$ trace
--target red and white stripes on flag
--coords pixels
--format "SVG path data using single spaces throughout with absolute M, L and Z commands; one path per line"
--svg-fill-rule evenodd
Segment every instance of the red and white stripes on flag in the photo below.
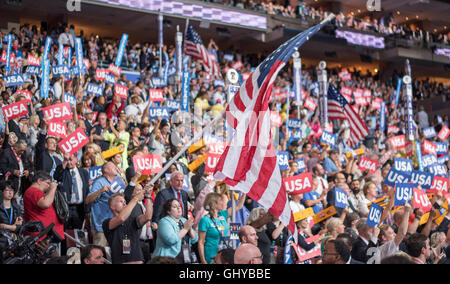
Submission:
M 297 241 L 297 232 L 293 215 L 290 207 L 286 189 L 283 182 L 271 136 L 270 111 L 268 104 L 272 92 L 273 84 L 277 75 L 298 48 L 333 17 L 328 17 L 325 21 L 305 31 L 289 40 L 272 53 L 249 75 L 231 101 L 226 110 L 227 121 L 235 132 L 216 166 L 214 178 L 234 187 L 238 190 L 243 192 L 278 218 L 290 231 L 294 236 L 295 241 Z
M 206 71 L 216 76 L 221 77 L 220 70 L 218 65 L 213 54 L 209 54 L 207 50 L 203 44 L 198 34 L 189 24 L 186 32 L 185 45 L 185 55 L 188 55 L 194 58 L 202 61 L 204 65 Z
M 350 147 L 355 147 L 357 143 L 365 138 L 370 133 L 364 122 L 357 113 L 342 95 L 338 91 L 334 86 L 335 85 L 330 84 L 328 90 L 328 118 L 331 119 L 343 120 L 347 120 L 350 126 L 350 137 L 348 141 L 347 141 Z

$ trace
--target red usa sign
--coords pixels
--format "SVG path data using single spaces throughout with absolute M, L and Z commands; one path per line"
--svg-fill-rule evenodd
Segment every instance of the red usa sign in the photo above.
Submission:
M 51 136 L 65 138 L 67 137 L 67 128 L 65 123 L 57 122 L 50 122 L 48 127 L 48 131 L 47 132 L 48 136 Z
M 376 110 L 380 110 L 381 108 L 381 104 L 383 100 L 380 98 L 375 98 L 374 102 L 373 100 L 372 103 L 372 109 Z
M 358 168 L 363 171 L 369 171 L 369 173 L 374 174 L 376 171 L 378 167 L 378 162 L 374 160 L 372 160 L 366 157 L 361 157 L 361 160 L 359 165 Z
M 39 66 L 41 66 L 41 62 L 40 58 L 32 56 L 33 55 L 28 55 L 28 57 L 27 61 L 28 65 Z
M 400 131 L 400 130 L 397 126 L 393 125 L 389 125 L 391 126 L 388 126 L 388 135 L 391 133 L 396 133 Z
M 369 89 L 365 89 L 363 93 L 363 95 L 365 98 L 367 104 L 370 104 L 371 96 L 371 91 Z
M 351 102 L 352 98 L 352 90 L 351 88 L 343 87 L 342 86 L 340 93 L 345 97 L 348 102 Z
M 110 72 L 106 69 L 97 69 L 96 72 L 95 79 L 98 81 L 104 80 L 106 76 L 107 72 L 108 73 Z
M 295 176 L 284 178 L 282 180 L 285 186 L 287 192 L 291 194 L 301 194 L 306 193 L 312 190 L 312 173 L 308 172 Z
M 342 72 L 341 72 L 338 74 L 341 80 L 343 81 L 347 81 L 351 80 L 351 75 L 348 71 L 344 71 Z
M 405 147 L 406 143 L 405 135 L 400 135 L 393 137 L 388 140 L 391 142 L 395 149 L 401 149 Z
M 0 60 L 1 63 L 6 63 L 7 52 L 5 51 L 3 51 L 2 56 Z M 11 53 L 10 58 L 10 65 L 14 65 L 15 61 L 15 53 Z
M 321 256 L 321 244 L 319 243 L 312 249 L 308 251 L 306 251 L 298 245 L 294 243 L 294 249 L 297 255 L 300 262 L 303 262 L 309 259 L 316 257 Z M 320 235 L 318 234 L 305 240 L 308 243 L 313 243 L 316 239 L 320 237 Z
M 424 191 L 417 188 L 413 188 L 413 192 L 414 200 L 413 198 L 414 204 L 414 208 L 421 208 L 424 213 L 425 213 L 431 210 L 432 209 L 432 205 L 427 195 Z
M 73 118 L 73 114 L 70 107 L 70 103 L 66 102 L 65 103 L 55 104 L 57 105 L 52 105 L 42 109 L 43 113 L 44 113 L 44 117 L 46 116 L 48 120 L 46 121 L 49 122 L 60 121 L 69 120 Z
M 116 96 L 126 99 L 127 99 L 128 95 L 128 87 L 118 84 L 116 84 L 114 88 Z
M 8 120 L 15 118 L 24 116 L 28 114 L 27 102 L 28 101 L 25 100 L 15 103 L 5 106 L 2 107 L 2 110 L 5 116 Z
M 444 124 L 442 124 L 442 128 L 440 132 L 439 132 L 437 136 L 443 141 L 445 141 L 450 134 L 450 129 Z
M 210 143 L 208 147 L 209 147 L 209 153 L 214 154 L 220 154 L 220 156 L 224 152 L 226 147 L 226 143 L 224 142 L 219 142 L 215 143 Z
M 142 173 L 142 175 L 149 175 L 153 173 L 157 173 L 162 170 L 162 166 L 161 157 L 158 155 L 146 154 L 148 155 L 142 155 L 134 156 L 133 159 L 133 164 L 136 170 L 140 170 Z
M 437 146 L 433 143 L 425 139 L 424 138 L 423 148 L 423 152 L 427 154 L 432 154 L 437 155 L 436 148 L 437 150 Z
M 120 77 L 121 72 L 121 68 L 117 66 L 113 65 L 115 64 L 110 64 L 108 70 L 117 77 Z
M 238 70 L 243 67 L 243 63 L 240 61 L 237 62 L 232 65 L 232 68 Z
M 317 105 L 313 100 L 308 97 L 309 98 L 306 98 L 304 105 L 304 107 L 312 111 L 314 111 L 316 109 Z
M 430 188 L 427 192 L 428 193 L 433 193 L 442 192 L 443 194 L 444 195 L 448 193 L 449 186 L 450 182 L 450 179 L 438 176 L 434 176 L 433 182 Z
M 153 101 L 163 101 L 163 90 L 157 89 L 150 89 L 149 92 L 150 100 Z
M 71 154 L 75 153 L 79 150 L 84 146 L 89 143 L 89 139 L 84 132 L 82 128 L 78 128 L 72 133 L 63 140 L 62 141 L 58 143 L 58 145 L 62 150 L 63 152 Z
M 26 101 L 31 102 L 32 102 L 31 93 L 30 91 L 22 90 L 17 90 L 17 94 L 20 96 L 24 96 Z
M 207 153 L 206 159 L 205 170 L 206 173 L 213 173 L 222 154 L 217 154 Z
M 283 122 L 283 116 L 275 112 L 270 111 L 270 117 L 271 125 L 278 127 L 280 127 L 281 126 Z

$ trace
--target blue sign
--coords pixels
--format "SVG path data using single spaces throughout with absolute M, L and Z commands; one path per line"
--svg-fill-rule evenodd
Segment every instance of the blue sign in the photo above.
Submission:
M 123 56 L 125 51 L 126 43 L 127 45 L 128 36 L 127 34 L 123 34 L 121 40 L 118 51 L 117 58 L 116 56 L 115 66 L 120 67 L 122 62 Z
M 418 159 L 418 163 L 420 171 L 424 171 L 423 160 L 421 150 L 421 145 L 419 141 L 417 141 L 416 144 L 416 152 Z
M 58 65 L 56 66 L 52 66 L 52 73 L 54 77 L 65 76 L 66 76 L 70 75 L 70 71 L 67 65 Z
M 433 127 L 427 127 L 429 128 L 424 128 L 423 131 L 424 136 L 428 139 L 436 136 L 435 128 Z
M 42 79 L 40 91 L 40 97 L 43 98 L 48 98 L 49 94 L 50 85 L 49 81 L 50 71 L 50 61 L 48 60 L 43 59 L 42 64 L 43 64 L 42 71 L 42 76 L 41 74 Z
M 348 205 L 347 193 L 343 190 L 341 188 L 335 187 L 335 207 L 340 208 L 346 208 Z
M 371 227 L 373 227 L 380 223 L 381 218 L 383 210 L 383 208 L 377 204 L 376 203 L 372 203 L 370 207 L 369 215 L 368 215 L 366 224 Z
M 99 96 L 103 95 L 104 88 L 101 86 L 96 84 L 90 83 L 89 83 L 87 87 L 86 93 L 89 94 L 93 94 L 98 97 Z
M 297 129 L 301 127 L 302 121 L 299 119 L 294 119 L 290 118 L 288 122 L 288 123 L 287 127 L 291 128 L 295 128 Z
M 181 107 L 181 103 L 180 101 L 172 100 L 167 99 L 166 101 L 166 105 L 170 110 L 174 110 L 176 111 L 180 109 Z
M 181 111 L 184 112 L 189 112 L 189 105 L 190 85 L 190 77 L 189 72 L 188 70 L 183 72 L 182 85 L 181 104 Z
M 214 80 L 214 88 L 216 88 L 220 86 L 221 87 L 225 88 L 225 82 L 222 80 Z
M 295 133 L 293 128 L 288 128 L 288 136 L 291 138 L 288 140 L 293 140 L 291 141 L 297 140 L 301 140 L 302 138 L 302 133 L 300 129 L 295 129 Z
M 413 170 L 412 173 L 410 181 L 411 182 L 413 183 L 415 187 L 418 187 L 419 185 L 423 188 L 421 189 L 427 190 L 431 188 L 432 182 L 434 178 L 434 175 L 426 172 L 422 171 Z
M 413 169 L 413 164 L 411 160 L 407 159 L 395 158 L 394 161 L 394 166 L 395 170 L 400 172 L 407 173 L 411 174 Z
M 39 75 L 41 68 L 42 67 L 38 66 L 28 65 L 26 69 L 25 73 L 29 75 Z
M 89 178 L 90 180 L 94 180 L 101 176 L 102 174 L 102 166 L 96 166 L 98 167 L 93 167 L 89 168 Z
M 162 87 L 167 86 L 167 82 L 162 78 L 157 77 L 153 77 L 151 82 L 153 86 L 153 87 L 158 88 Z
M 396 186 L 394 204 L 394 206 L 404 206 L 405 204 L 406 203 L 410 201 L 412 197 L 414 184 L 410 183 L 397 183 Z
M 59 65 L 63 65 L 64 64 L 63 57 L 64 59 L 63 52 L 64 47 L 62 43 L 59 43 L 58 52 L 58 63 Z
M 108 84 L 116 85 L 114 84 L 116 84 L 115 77 L 115 76 L 109 73 L 106 73 L 105 76 L 105 82 Z
M 386 113 L 385 106 L 385 102 L 383 101 L 381 102 L 380 113 L 380 129 L 381 131 L 385 131 L 386 126 L 385 123 L 385 111 Z
M 64 98 L 63 102 L 68 102 L 71 106 L 71 107 L 75 106 L 77 102 L 76 98 L 72 95 L 68 93 L 64 93 Z
M 83 50 L 81 38 L 77 37 L 76 39 L 75 37 L 75 43 L 76 61 L 78 69 L 75 69 L 72 68 L 72 72 L 75 70 L 77 71 L 77 73 L 73 75 L 81 74 L 86 71 L 84 70 L 86 69 L 84 65 L 83 58 Z
M 422 157 L 422 164 L 425 169 L 430 166 L 438 162 L 438 161 L 436 156 L 432 154 L 429 154 Z
M 87 72 L 87 71 L 84 67 L 80 72 L 80 68 L 79 70 L 78 66 L 73 66 L 72 65 L 71 70 L 72 75 L 76 76 L 79 75 L 86 74 Z
M 233 61 L 234 57 L 232 54 L 224 54 L 223 57 L 224 60 L 231 62 Z
M 161 117 L 163 119 L 170 119 L 169 110 L 167 107 L 150 107 L 149 109 L 149 113 L 150 119 L 156 119 L 159 117 Z
M 289 158 L 289 153 L 285 151 L 278 151 L 277 154 L 277 160 L 280 170 L 285 170 L 288 168 Z
M 431 173 L 438 176 L 442 176 L 447 177 L 447 174 L 445 166 L 441 164 L 435 163 L 427 167 L 427 170 Z
M 395 94 L 395 100 L 394 104 L 397 105 L 398 105 L 398 104 L 400 93 L 402 83 L 402 79 L 400 76 L 398 79 L 397 86 Z
M 290 264 L 292 263 L 291 250 L 291 243 L 294 241 L 293 236 L 292 234 L 289 234 L 289 236 L 286 240 L 284 251 L 284 258 L 283 263 L 286 264 Z
M 111 195 L 117 193 L 123 193 L 125 191 L 126 187 L 124 183 L 122 182 L 121 178 L 117 177 L 111 185 L 110 187 L 111 187 L 110 191 Z
M 6 63 L 6 73 L 9 73 L 11 70 L 11 60 L 12 42 L 12 35 L 10 34 L 8 34 L 6 38 L 7 40 L 7 45 L 6 60 L 5 65 Z
M 409 182 L 411 178 L 412 172 L 409 174 L 405 172 L 399 172 L 397 171 L 393 168 L 391 168 L 386 177 L 384 181 L 384 183 L 388 185 L 393 187 L 397 184 L 400 183 L 404 183 Z
M 336 143 L 336 137 L 337 135 L 330 133 L 326 131 L 323 131 L 321 137 L 320 142 L 326 144 L 327 144 L 334 148 L 334 147 Z
M 48 36 L 47 36 L 44 49 L 42 60 L 41 64 L 43 65 L 45 60 L 48 60 L 48 55 L 49 55 L 52 42 L 52 39 Z
M 5 87 L 12 87 L 19 86 L 25 84 L 25 76 L 22 74 L 14 74 L 16 75 L 12 75 L 6 76 L 2 79 L 6 82 Z
M 448 153 L 448 145 L 445 143 L 437 142 L 433 143 L 437 146 L 436 149 L 437 154 L 440 155 L 444 155 Z
M 443 165 L 444 163 L 450 160 L 449 155 L 446 155 L 438 158 L 438 163 Z
M 299 173 L 300 173 L 306 170 L 306 166 L 303 158 L 300 158 L 295 160 L 298 164 Z

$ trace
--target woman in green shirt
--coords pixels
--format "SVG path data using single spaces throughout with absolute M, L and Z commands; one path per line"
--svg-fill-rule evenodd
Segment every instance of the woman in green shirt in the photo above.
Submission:
M 126 150 L 128 147 L 130 139 L 130 134 L 127 130 L 126 132 L 127 124 L 123 120 L 119 120 L 117 124 L 117 131 L 115 128 L 111 119 L 110 122 L 110 128 L 112 131 L 105 134 L 104 140 L 110 142 L 110 149 L 114 148 L 120 145 L 121 144 L 123 145 L 125 150 L 124 150 L 122 154 L 122 158 L 121 169 L 125 172 L 128 167 L 128 154 Z

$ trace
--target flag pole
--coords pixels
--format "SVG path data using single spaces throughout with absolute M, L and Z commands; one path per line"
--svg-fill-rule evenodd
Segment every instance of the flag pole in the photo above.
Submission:
M 202 130 L 202 131 L 192 138 L 184 147 L 184 148 L 177 153 L 149 183 L 153 184 L 161 177 L 164 172 L 168 170 L 171 165 L 186 151 L 190 146 L 202 138 L 204 132 L 208 131 L 209 129 L 225 115 L 226 111 L 227 105 L 225 105 L 225 110 L 221 111 L 223 112 L 215 118 L 206 125 Z

